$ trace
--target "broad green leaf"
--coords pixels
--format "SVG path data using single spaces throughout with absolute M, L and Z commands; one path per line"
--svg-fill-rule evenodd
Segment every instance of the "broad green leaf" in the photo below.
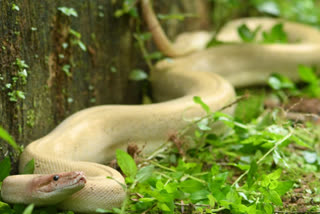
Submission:
M 11 214 L 12 212 L 9 205 L 8 204 L 1 201 L 0 202 L 0 213 L 3 214 Z
M 9 135 L 9 133 L 0 126 L 0 138 L 1 138 L 7 142 L 17 151 L 20 151 L 20 148 L 16 143 L 13 138 Z
M 278 184 L 277 188 L 275 189 L 278 193 L 281 196 L 288 192 L 289 190 L 293 188 L 294 182 L 292 181 L 279 181 Z
M 143 182 L 149 179 L 152 175 L 154 170 L 154 166 L 152 165 L 148 165 L 150 166 L 146 166 L 140 169 L 139 170 L 136 176 L 136 180 L 140 182 Z
M 210 207 L 213 207 L 211 208 L 215 207 L 216 201 L 216 200 L 212 194 L 211 194 L 207 195 L 207 196 L 209 200 L 209 203 Z
M 280 178 L 281 176 L 282 170 L 280 169 L 278 169 L 273 172 L 267 175 L 271 180 L 276 180 Z
M 280 206 L 282 206 L 282 201 L 280 197 L 280 196 L 277 191 L 273 190 L 270 190 L 266 193 L 268 193 L 268 199 L 274 204 Z
M 5 157 L 0 163 L 0 181 L 3 181 L 6 177 L 10 175 L 11 167 L 11 163 L 9 157 Z
M 241 198 L 235 190 L 231 188 L 227 195 L 227 200 L 232 203 L 235 204 L 241 204 Z
M 142 70 L 140 69 L 136 69 L 132 71 L 129 76 L 129 79 L 135 81 L 139 81 L 144 80 L 148 78 L 148 74 Z
M 34 159 L 31 159 L 24 167 L 22 175 L 23 174 L 33 174 L 34 170 L 34 166 L 35 164 Z
M 156 189 L 160 191 L 164 188 L 164 185 L 161 180 L 157 180 L 156 185 Z
M 192 193 L 191 192 L 190 199 L 194 202 L 201 200 L 207 199 L 207 196 L 211 193 L 205 189 L 201 189 L 197 191 L 196 191 Z
M 204 186 L 203 184 L 197 181 L 193 180 L 186 180 L 181 182 L 180 182 L 179 186 L 180 188 L 183 192 L 192 193 L 198 191 L 198 190 L 203 188 Z
M 257 212 L 256 208 L 256 204 L 254 204 L 248 207 L 246 212 L 249 214 L 256 214 L 256 210 Z
M 158 203 L 158 207 L 163 211 L 166 212 L 170 212 L 171 211 L 167 204 L 163 203 Z
M 135 162 L 131 156 L 129 154 L 122 150 L 117 150 L 116 152 L 116 156 L 117 162 L 119 166 L 125 175 L 132 178 L 136 176 L 137 172 L 137 167 Z
M 223 185 L 227 182 L 226 181 L 228 174 L 228 172 L 223 172 L 225 173 L 221 173 L 213 177 L 213 179 L 209 181 L 209 188 L 211 192 L 216 191 L 220 189 L 222 185 Z
M 24 214 L 32 214 L 32 212 L 34 208 L 34 204 L 31 204 L 27 206 L 23 213 Z
M 177 188 L 178 184 L 176 183 L 169 183 L 165 185 L 164 188 L 167 192 L 171 194 L 172 193 L 176 192 L 177 190 Z
M 302 81 L 310 83 L 317 83 L 317 77 L 313 69 L 309 67 L 303 65 L 299 65 L 298 68 L 298 72 L 300 77 Z
M 266 214 L 273 214 L 273 208 L 271 204 L 267 203 L 264 205 L 264 209 L 266 212 Z
M 210 107 L 202 101 L 202 99 L 198 96 L 194 96 L 193 99 L 194 102 L 200 105 L 202 105 L 200 106 L 204 109 L 202 110 L 205 110 L 208 115 L 211 111 L 210 112 Z

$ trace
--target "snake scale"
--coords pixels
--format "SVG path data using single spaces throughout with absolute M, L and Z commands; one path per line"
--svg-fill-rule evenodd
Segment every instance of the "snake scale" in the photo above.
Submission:
M 60 208 L 84 213 L 93 212 L 98 208 L 103 208 L 107 209 L 120 206 L 126 196 L 125 191 L 119 183 L 124 183 L 124 179 L 118 171 L 104 165 L 113 158 L 117 149 L 125 149 L 129 142 L 133 142 L 139 145 L 146 145 L 145 152 L 151 151 L 168 138 L 168 133 L 183 128 L 187 123 L 181 116 L 195 117 L 203 114 L 201 108 L 193 103 L 193 96 L 199 96 L 215 111 L 232 102 L 235 98 L 234 86 L 238 87 L 264 83 L 273 71 L 297 79 L 297 65 L 302 64 L 312 66 L 320 66 L 320 32 L 314 28 L 305 25 L 278 19 L 266 18 L 246 18 L 233 21 L 224 26 L 217 36 L 218 40 L 229 42 L 239 42 L 237 27 L 244 23 L 251 29 L 261 26 L 262 30 L 269 30 L 274 24 L 282 22 L 291 44 L 227 44 L 205 49 L 205 45 L 211 37 L 211 33 L 205 32 L 184 33 L 173 43 L 169 41 L 161 28 L 148 0 L 141 0 L 142 12 L 158 48 L 171 59 L 165 59 L 157 63 L 151 74 L 151 79 L 153 90 L 153 95 L 157 103 L 148 105 L 110 105 L 93 107 L 78 112 L 69 117 L 47 135 L 29 144 L 25 149 L 20 158 L 19 171 L 21 172 L 28 161 L 35 159 L 35 174 L 10 176 L 5 179 L 1 190 L 2 200 L 11 203 L 33 203 L 37 205 L 56 204 Z M 105 179 L 109 175 L 114 179 Z

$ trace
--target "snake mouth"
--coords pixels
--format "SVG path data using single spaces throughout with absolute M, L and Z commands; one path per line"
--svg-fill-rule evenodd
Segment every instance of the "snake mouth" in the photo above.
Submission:
M 62 188 L 67 189 L 79 188 L 83 188 L 87 181 L 85 176 L 83 172 L 79 171 L 81 172 L 70 172 L 70 176 L 63 185 L 66 185 Z
M 76 172 L 77 175 L 76 176 L 74 180 L 75 181 L 74 185 L 85 185 L 87 181 L 85 176 L 83 172 Z

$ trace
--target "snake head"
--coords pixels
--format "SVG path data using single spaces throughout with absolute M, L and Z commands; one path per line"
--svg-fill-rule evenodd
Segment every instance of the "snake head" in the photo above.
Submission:
M 70 196 L 84 187 L 86 182 L 86 179 L 83 172 L 65 172 L 61 173 L 46 175 L 40 175 L 33 178 L 30 184 L 30 190 L 31 196 L 33 201 L 37 201 L 36 205 L 49 204 L 55 204 L 61 201 Z

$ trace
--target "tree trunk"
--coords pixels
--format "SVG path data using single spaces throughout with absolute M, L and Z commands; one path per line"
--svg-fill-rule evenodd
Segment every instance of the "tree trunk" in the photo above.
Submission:
M 139 102 L 139 95 L 138 84 L 128 79 L 129 74 L 133 69 L 138 68 L 138 61 L 142 62 L 139 49 L 134 46 L 135 41 L 132 36 L 135 30 L 135 24 L 128 14 L 117 18 L 113 15 L 116 10 L 121 8 L 122 2 L 111 0 L 70 0 L 66 1 L 60 0 L 48 0 L 44 1 L 32 0 L 0 0 L 0 123 L 15 139 L 21 145 L 25 145 L 46 134 L 69 115 L 77 111 L 94 105 L 109 104 L 130 104 Z M 8 150 L 8 145 L 2 142 L 0 149 L 0 159 Z M 78 14 L 75 18 L 75 13 L 70 8 L 74 9 Z

